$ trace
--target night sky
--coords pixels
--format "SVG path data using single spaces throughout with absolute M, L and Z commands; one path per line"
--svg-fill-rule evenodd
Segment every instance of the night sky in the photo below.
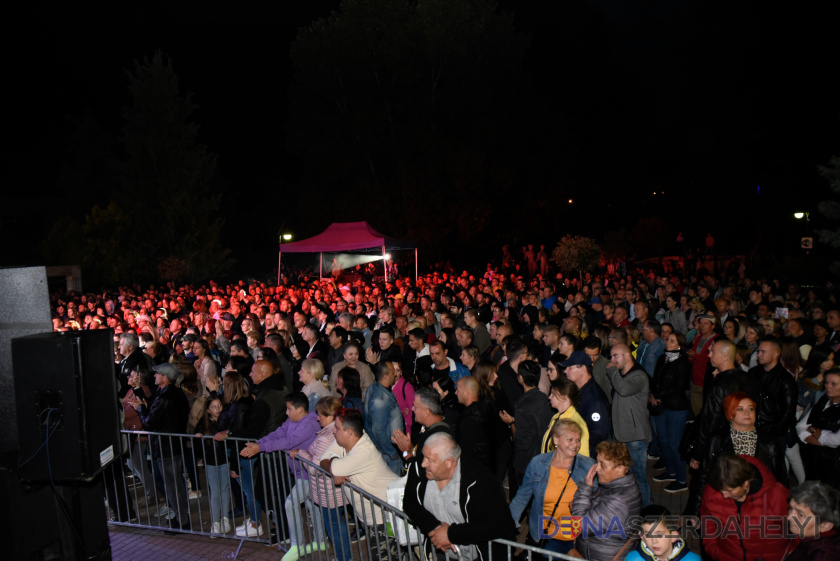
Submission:
M 452 251 L 495 257 L 506 234 L 518 242 L 553 243 L 567 232 L 601 237 L 607 229 L 632 228 L 641 217 L 658 216 L 698 245 L 707 231 L 713 230 L 723 251 L 747 253 L 759 242 L 793 253 L 803 226 L 789 217 L 794 207 L 812 210 L 812 226 L 822 226 L 814 205 L 831 194 L 815 168 L 840 151 L 840 97 L 838 93 L 837 9 L 827 6 L 760 3 L 714 4 L 681 0 L 644 2 L 501 2 L 501 8 L 514 11 L 516 29 L 528 42 L 514 88 L 520 101 L 510 133 L 516 140 L 504 145 L 508 189 L 493 183 L 475 191 L 492 202 L 492 215 L 470 247 Z M 57 217 L 66 212 L 81 218 L 97 202 L 104 204 L 115 186 L 104 161 L 120 155 L 121 107 L 129 102 L 125 69 L 159 49 L 170 58 L 184 93 L 192 92 L 202 141 L 219 159 L 212 189 L 222 193 L 226 243 L 238 261 L 233 273 L 245 275 L 271 268 L 280 224 L 300 238 L 323 231 L 332 219 L 365 220 L 397 237 L 405 236 L 395 221 L 382 220 L 379 206 L 346 217 L 334 209 L 336 196 L 320 200 L 307 190 L 311 177 L 287 134 L 293 73 L 288 51 L 297 29 L 338 8 L 339 1 L 309 0 L 259 3 L 257 7 L 217 1 L 119 2 L 95 8 L 68 2 L 26 3 L 9 23 L 18 39 L 7 38 L 7 118 L 10 148 L 3 152 L 2 230 L 7 242 L 1 265 L 42 264 L 37 244 Z M 368 193 L 385 205 L 402 204 L 392 191 Z M 349 192 L 364 193 L 364 185 L 342 176 Z M 465 210 L 450 205 L 453 221 Z

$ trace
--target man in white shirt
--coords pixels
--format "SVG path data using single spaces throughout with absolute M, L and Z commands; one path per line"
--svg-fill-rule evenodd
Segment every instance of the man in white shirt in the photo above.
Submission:
M 372 441 L 363 431 L 364 423 L 360 412 L 353 409 L 343 409 L 337 414 L 335 420 L 335 442 L 324 452 L 319 465 L 326 471 L 332 474 L 337 486 L 350 483 L 384 502 L 387 501 L 388 485 L 399 478 L 387 465 Z M 364 501 L 362 496 L 355 492 L 345 489 L 345 494 L 353 501 L 355 513 L 369 527 L 383 525 L 383 512 L 371 502 Z

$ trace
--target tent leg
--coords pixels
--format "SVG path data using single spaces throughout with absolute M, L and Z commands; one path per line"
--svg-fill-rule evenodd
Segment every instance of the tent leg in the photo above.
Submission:
M 418 280 L 418 274 L 419 276 L 418 269 L 418 250 L 419 249 L 415 248 L 415 288 L 416 288 Z
M 383 244 L 382 249 L 383 260 L 384 270 L 384 280 L 387 284 L 388 280 L 387 264 L 386 253 L 386 248 Z
M 277 286 L 280 286 L 281 272 L 282 252 L 278 252 L 278 265 L 277 282 Z
M 320 284 L 322 277 L 323 279 L 323 252 L 322 252 L 318 255 L 320 255 L 319 262 L 319 282 Z

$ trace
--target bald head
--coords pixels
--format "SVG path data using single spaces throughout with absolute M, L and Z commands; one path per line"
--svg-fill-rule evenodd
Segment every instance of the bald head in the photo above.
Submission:
M 253 364 L 250 376 L 255 384 L 258 384 L 274 374 L 274 370 L 272 365 L 269 361 L 263 360 L 258 360 Z
M 736 346 L 733 342 L 727 340 L 718 340 L 709 350 L 709 359 L 711 366 L 721 372 L 735 368 Z
M 458 401 L 466 407 L 477 401 L 480 389 L 479 384 L 476 378 L 472 376 L 468 376 L 458 380 L 456 390 Z
M 624 375 L 632 369 L 634 362 L 631 352 L 627 345 L 619 343 L 612 347 L 610 352 L 611 362 Z

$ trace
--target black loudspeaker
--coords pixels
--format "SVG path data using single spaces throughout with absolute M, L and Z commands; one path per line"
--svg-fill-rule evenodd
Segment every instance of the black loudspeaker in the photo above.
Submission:
M 17 411 L 21 479 L 29 481 L 45 481 L 51 477 L 56 481 L 92 480 L 113 458 L 121 455 L 120 423 L 118 415 L 112 329 L 36 334 L 12 340 L 12 355 Z M 42 447 L 49 433 L 49 464 L 46 447 Z
M 103 500 L 105 494 L 101 475 L 92 481 L 65 485 L 57 485 L 55 493 L 47 483 L 22 483 L 13 472 L 0 469 L 0 524 L 4 531 L 2 559 L 50 561 L 111 560 L 111 554 L 109 536 Z M 58 496 L 62 502 L 60 507 Z
M 0 428 L 0 464 L 14 470 L 17 460 L 18 438 L 14 383 L 12 368 L 10 341 L 14 338 L 37 333 L 44 333 L 52 331 L 46 270 L 44 267 L 27 267 L 23 268 L 0 268 Z

